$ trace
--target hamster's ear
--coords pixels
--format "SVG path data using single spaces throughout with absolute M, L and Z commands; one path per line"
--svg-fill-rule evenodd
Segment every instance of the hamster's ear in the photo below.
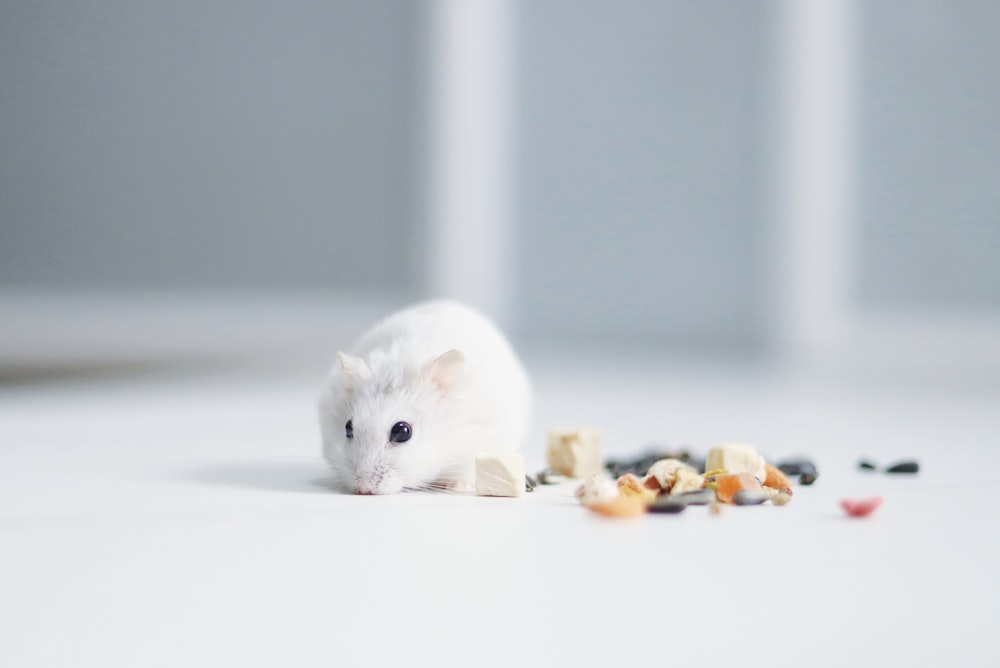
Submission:
M 451 349 L 431 361 L 426 368 L 426 372 L 435 386 L 443 393 L 449 392 L 460 380 L 464 371 L 465 361 L 464 353 L 457 349 Z
M 363 359 L 351 356 L 339 351 L 338 350 L 337 357 L 345 380 L 345 384 L 349 390 L 363 375 L 368 373 L 367 365 Z

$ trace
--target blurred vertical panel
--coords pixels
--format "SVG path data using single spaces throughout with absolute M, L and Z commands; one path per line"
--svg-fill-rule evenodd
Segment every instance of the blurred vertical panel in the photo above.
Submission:
M 757 3 L 629 2 L 544 0 L 519 3 L 519 48 L 517 289 L 521 330 L 543 338 L 746 349 L 758 347 L 766 340 L 771 302 L 767 276 L 770 154 L 768 138 L 774 81 L 770 43 L 774 25 L 771 6 Z
M 856 29 L 853 0 L 783 0 L 778 3 L 775 69 L 779 80 L 775 118 L 775 146 L 778 157 L 774 186 L 776 234 L 774 238 L 775 258 L 772 288 L 779 307 L 774 323 L 775 343 L 786 361 L 800 363 L 827 358 L 846 347 L 851 336 L 856 313 L 850 291 L 855 232 L 856 131 L 854 126 L 856 107 L 855 59 Z
M 995 313 L 1000 309 L 1000 57 L 1000 4 L 986 0 L 884 0 L 858 3 L 860 27 L 860 89 L 859 240 L 854 289 L 857 300 L 866 310 Z
M 511 217 L 511 175 L 512 42 L 511 0 L 437 0 L 431 4 L 430 53 L 427 194 L 427 284 L 431 294 L 458 299 L 484 311 L 503 325 L 510 325 L 512 263 L 510 241 L 515 222 Z
M 115 0 L 99 3 L 28 2 L 4 4 L 0 24 L 0 283 L 9 286 L 60 288 L 252 289 L 411 292 L 420 272 L 412 248 L 417 239 L 416 134 L 421 123 L 422 6 L 404 0 L 252 2 L 157 2 Z

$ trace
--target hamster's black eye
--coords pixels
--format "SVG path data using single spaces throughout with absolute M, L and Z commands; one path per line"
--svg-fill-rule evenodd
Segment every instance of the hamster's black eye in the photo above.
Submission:
M 412 433 L 411 425 L 405 422 L 398 422 L 391 428 L 390 435 L 390 441 L 394 443 L 402 443 L 410 440 Z
M 345 430 L 347 438 L 353 438 L 354 432 L 353 427 L 352 420 L 348 420 L 345 426 Z

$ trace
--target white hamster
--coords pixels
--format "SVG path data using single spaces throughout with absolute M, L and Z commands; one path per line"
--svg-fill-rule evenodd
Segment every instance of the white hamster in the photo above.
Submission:
M 489 319 L 465 305 L 444 300 L 417 304 L 389 316 L 364 333 L 347 354 L 339 352 L 320 397 L 320 419 L 324 455 L 333 470 L 338 488 L 361 494 L 387 494 L 407 490 L 436 489 L 467 489 L 474 484 L 475 456 L 481 452 L 511 452 L 520 448 L 529 425 L 532 392 L 528 374 L 509 342 Z

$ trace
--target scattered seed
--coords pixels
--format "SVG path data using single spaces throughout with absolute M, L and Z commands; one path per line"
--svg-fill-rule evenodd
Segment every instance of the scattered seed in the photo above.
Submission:
M 866 459 L 862 459 L 857 462 L 857 467 L 862 470 L 871 471 L 877 470 L 877 465 Z
M 629 473 L 621 476 L 617 479 L 617 487 L 621 496 L 636 498 L 648 502 L 657 496 L 658 490 L 651 489 L 643 485 L 643 482 L 634 474 Z
M 646 504 L 635 498 L 617 497 L 610 500 L 590 504 L 586 506 L 588 509 L 605 516 L 616 518 L 632 518 L 644 514 L 646 510 Z
M 544 485 L 556 484 L 564 482 L 568 479 L 566 476 L 552 469 L 544 469 L 537 474 L 537 482 Z
M 706 505 L 716 501 L 715 491 L 708 489 L 695 490 L 697 491 L 684 492 L 667 498 L 673 499 L 686 505 Z
M 652 465 L 664 459 L 675 459 L 694 467 L 698 471 L 703 470 L 703 461 L 693 457 L 688 450 L 671 451 L 666 449 L 652 448 L 633 458 L 617 459 L 608 460 L 605 465 L 608 472 L 616 478 L 628 473 L 632 473 L 641 478 L 645 476 Z
M 782 506 L 787 504 L 791 501 L 792 497 L 791 493 L 786 490 L 781 490 L 771 498 L 772 503 L 777 506 Z
M 898 473 L 913 474 L 919 472 L 919 465 L 917 461 L 911 461 L 903 461 L 886 468 L 884 472 L 894 474 Z
M 682 512 L 686 508 L 688 504 L 678 500 L 678 496 L 661 496 L 656 498 L 647 508 L 648 512 L 663 514 L 676 514 Z
M 750 490 L 740 490 L 733 495 L 732 499 L 734 504 L 743 506 L 750 505 L 759 505 L 769 500 L 771 496 L 765 492 L 761 492 Z
M 731 503 L 736 493 L 743 490 L 748 490 L 756 492 L 764 492 L 758 480 L 748 473 L 735 473 L 716 477 L 716 493 L 719 501 L 726 503 Z
M 814 463 L 806 459 L 789 459 L 778 463 L 777 467 L 788 476 L 798 476 L 809 473 L 817 474 L 817 469 Z
M 620 496 L 616 482 L 600 472 L 584 480 L 577 488 L 575 492 L 575 496 L 582 504 L 587 505 L 610 501 Z
M 530 492 L 535 490 L 538 484 L 534 478 L 529 475 L 525 476 L 526 487 L 526 491 Z
M 865 517 L 869 515 L 881 506 L 883 500 L 880 496 L 868 499 L 858 500 L 845 499 L 840 502 L 841 506 L 850 517 Z
M 806 486 L 812 485 L 818 477 L 818 472 L 814 471 L 812 472 L 802 473 L 799 478 L 799 484 Z
M 765 466 L 766 476 L 762 483 L 765 487 L 777 489 L 788 489 L 791 485 L 790 481 L 786 474 L 777 467 L 769 463 Z

